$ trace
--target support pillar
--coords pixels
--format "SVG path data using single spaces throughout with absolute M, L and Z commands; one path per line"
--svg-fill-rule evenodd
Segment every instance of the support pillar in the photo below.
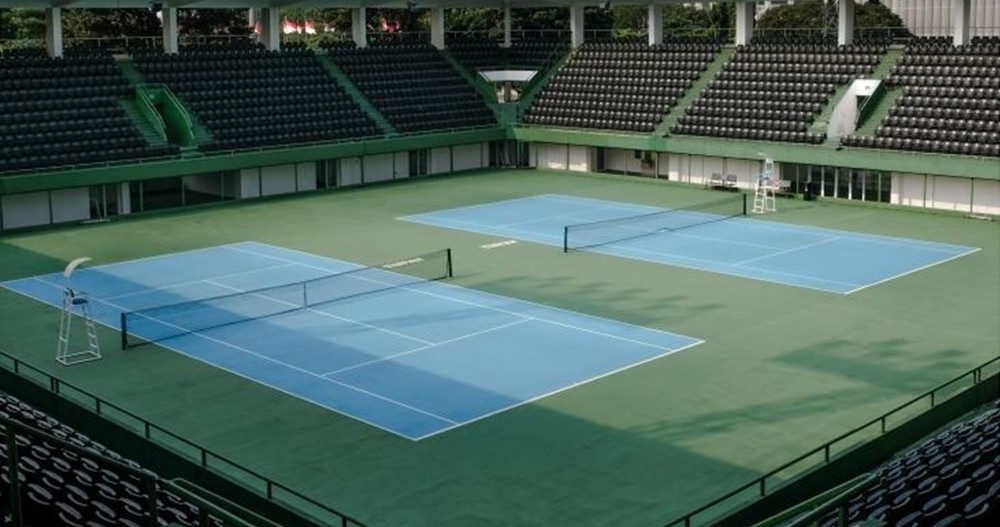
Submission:
M 163 8 L 161 11 L 162 22 L 161 20 L 163 43 L 163 48 L 165 53 L 178 53 L 179 50 L 177 24 L 177 8 Z
M 959 46 L 968 44 L 970 40 L 970 22 L 971 0 L 952 0 L 952 10 L 951 15 L 953 26 L 953 42 L 955 46 Z
M 61 22 L 61 8 L 50 8 L 45 11 L 45 39 L 48 56 L 55 58 L 63 56 L 62 23 Z
M 261 8 L 261 22 L 262 26 L 261 41 L 267 50 L 280 50 L 281 42 L 281 35 L 283 30 L 280 18 L 280 8 Z
M 756 5 L 756 1 L 742 1 L 736 3 L 736 45 L 749 45 L 752 38 L 754 27 Z
M 430 22 L 431 44 L 436 48 L 440 50 L 445 49 L 445 32 L 444 23 L 445 17 L 443 8 L 432 8 L 430 15 Z
M 570 9 L 571 46 L 575 49 L 580 47 L 585 42 L 584 28 L 584 7 L 581 5 L 572 5 Z
M 854 34 L 855 10 L 855 4 L 854 0 L 840 0 L 838 7 L 838 45 L 843 46 L 853 44 Z
M 362 7 L 351 9 L 352 19 L 352 36 L 355 43 L 358 48 L 363 48 L 367 47 L 367 33 L 366 12 L 366 8 Z
M 512 46 L 511 32 L 512 20 L 510 3 L 508 1 L 504 6 L 504 10 L 503 14 L 504 18 L 504 36 L 503 47 L 508 48 Z
M 648 7 L 647 31 L 648 35 L 648 44 L 652 46 L 663 44 L 663 7 L 659 4 L 650 4 Z

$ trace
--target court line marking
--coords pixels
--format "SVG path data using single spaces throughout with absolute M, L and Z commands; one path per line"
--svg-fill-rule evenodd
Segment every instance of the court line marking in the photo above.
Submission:
M 169 290 L 205 282 L 209 279 L 200 279 L 174 283 L 163 287 L 148 287 L 145 289 L 133 292 L 110 296 L 103 299 L 108 300 L 117 300 L 123 298 L 149 293 Z M 281 265 L 269 266 L 261 268 L 209 277 L 214 280 L 224 278 L 229 278 L 257 272 L 264 272 L 289 267 L 293 264 L 283 264 Z M 277 287 L 290 284 L 278 284 L 274 287 Z M 189 299 L 193 301 L 198 299 Z M 149 306 L 152 307 L 160 307 L 158 306 Z
M 433 345 L 433 342 L 378 326 L 319 310 L 307 306 L 299 309 L 300 310 L 313 313 L 323 317 L 327 317 L 364 327 L 370 329 L 400 337 L 427 345 Z M 255 293 L 254 296 L 285 305 L 298 308 L 297 304 L 285 301 L 259 293 Z M 205 279 L 204 282 L 214 285 L 232 290 L 239 293 L 245 293 L 253 290 L 246 290 L 220 283 L 215 282 L 211 279 Z M 358 277 L 348 277 L 354 279 L 358 279 Z M 214 328 L 208 328 L 209 331 Z
M 664 353 L 609 371 L 591 378 L 567 385 L 557 389 L 525 399 L 509 405 L 475 417 L 458 424 L 454 425 L 417 437 L 416 441 L 426 439 L 493 416 L 524 405 L 529 404 L 559 393 L 591 383 L 601 379 L 642 365 L 694 347 L 704 343 L 704 340 L 697 340 L 682 347 L 669 349 Z
M 356 369 L 381 362 L 391 361 L 396 358 L 414 353 L 433 349 L 433 348 L 463 340 L 469 338 L 492 332 L 509 328 L 530 321 L 527 317 L 522 319 L 500 325 L 438 342 L 379 358 L 366 361 L 342 368 L 321 374 L 323 376 L 332 375 Z
M 97 267 L 111 267 L 152 260 L 165 256 L 184 255 L 188 254 L 215 250 L 228 247 L 237 243 L 243 243 L 241 242 L 231 242 L 233 243 L 206 247 L 198 248 L 181 251 L 178 251 L 165 254 L 142 257 L 134 259 L 100 264 L 94 267 L 90 267 L 90 269 Z M 87 268 L 82 269 L 86 270 Z
M 479 234 L 501 237 L 507 237 L 514 236 L 521 235 L 520 240 L 538 243 L 550 244 L 544 241 L 540 241 L 536 238 L 540 236 L 546 239 L 558 240 L 561 247 L 561 236 L 557 236 L 538 231 L 533 231 L 510 228 L 502 228 L 503 232 L 494 226 L 456 219 L 446 219 L 442 221 L 406 219 L 406 221 L 428 225 L 441 228 L 449 228 L 466 232 L 471 232 L 467 229 L 458 226 L 448 225 L 449 222 L 464 224 L 478 228 L 478 231 L 473 231 Z M 533 237 L 528 239 L 527 235 Z
M 609 319 L 530 301 L 503 296 L 475 289 L 471 289 L 441 281 L 435 281 L 436 286 L 470 292 L 480 295 L 509 302 L 514 302 L 569 314 L 577 317 L 605 322 L 610 321 L 616 324 L 662 335 L 687 340 L 693 340 L 692 337 Z M 662 350 L 663 346 L 627 338 L 542 318 L 468 301 L 453 297 L 431 293 L 404 286 L 398 288 L 410 291 L 483 308 L 516 316 L 529 317 L 533 320 L 552 324 L 634 343 Z M 293 252 L 302 252 L 295 249 L 286 249 Z M 265 244 L 260 244 L 269 247 L 276 247 Z M 339 261 L 329 257 L 328 260 Z
M 964 253 L 955 255 L 949 258 L 930 263 L 926 265 L 906 271 L 884 279 L 864 285 L 844 293 L 846 295 L 861 291 L 868 288 L 911 274 L 966 256 L 979 252 L 981 248 L 974 248 Z
M 833 242 L 841 239 L 837 237 L 832 237 L 823 240 L 779 251 L 774 253 L 739 261 L 729 265 L 736 267 L 740 267 L 746 264 L 775 257 L 780 255 L 794 252 Z
M 280 360 L 210 336 L 200 332 L 190 332 L 173 338 L 190 335 L 210 341 L 259 358 L 264 361 L 271 362 L 314 378 L 333 383 L 358 392 L 410 410 L 443 421 L 454 424 L 458 424 L 458 422 L 419 408 L 414 407 L 393 399 L 338 380 L 326 378 L 318 374 Z M 99 298 L 92 298 L 93 301 L 97 301 L 115 309 L 125 311 L 122 307 Z M 51 286 L 58 288 L 63 287 L 38 277 L 34 277 L 34 279 Z M 157 322 L 188 332 L 187 329 L 157 319 Z M 269 387 L 274 387 L 259 379 L 250 378 L 256 382 Z M 221 369 L 229 370 L 209 361 L 208 363 Z
M 770 229 L 789 232 L 812 231 L 822 232 L 828 235 L 835 235 L 845 239 L 858 239 L 858 241 L 875 241 L 887 245 L 898 245 L 938 252 L 954 253 L 958 249 L 968 249 L 970 247 L 928 240 L 904 238 L 885 235 L 842 230 L 818 226 L 783 223 L 746 217 L 744 218 L 735 218 L 735 222 L 759 226 Z M 543 194 L 542 196 L 553 198 L 558 198 L 563 201 L 591 201 L 603 203 L 615 203 L 634 206 L 645 209 L 664 210 L 679 210 L 624 202 L 595 198 L 556 194 Z M 869 240 L 873 238 L 878 240 Z
M 471 209 L 503 203 L 510 203 L 522 201 L 529 201 L 537 198 L 537 196 L 525 196 L 517 198 L 512 198 L 498 201 L 468 205 L 438 210 L 443 210 L 454 211 Z M 395 219 L 404 219 L 415 216 L 418 216 L 426 214 L 433 214 L 438 211 L 430 211 L 401 216 L 399 216 Z

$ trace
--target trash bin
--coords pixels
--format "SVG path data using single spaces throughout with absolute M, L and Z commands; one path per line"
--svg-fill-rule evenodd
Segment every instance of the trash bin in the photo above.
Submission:
M 806 183 L 803 196 L 804 200 L 809 201 L 814 201 L 818 196 L 820 192 L 819 182 L 811 181 Z

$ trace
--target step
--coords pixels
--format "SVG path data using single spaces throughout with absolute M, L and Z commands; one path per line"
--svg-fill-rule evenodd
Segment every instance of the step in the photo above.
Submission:
M 133 99 L 125 98 L 120 98 L 119 103 L 142 136 L 149 145 L 161 145 L 167 143 L 166 138 L 159 133 L 154 125 L 150 123 L 146 116 L 138 107 L 138 103 Z
M 710 83 L 736 53 L 736 48 L 727 46 L 723 48 L 720 52 L 708 65 L 700 76 L 677 102 L 673 108 L 665 114 L 661 123 L 655 131 L 653 135 L 662 136 L 669 135 L 669 131 L 700 96 Z
M 336 63 L 329 55 L 317 52 L 316 57 L 319 62 L 343 89 L 365 113 L 380 129 L 385 135 L 399 135 L 399 133 L 391 123 L 371 102 L 350 78 Z

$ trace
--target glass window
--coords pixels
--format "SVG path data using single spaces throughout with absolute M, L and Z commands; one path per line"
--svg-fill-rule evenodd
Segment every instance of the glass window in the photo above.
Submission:
M 836 170 L 832 168 L 827 167 L 822 169 L 822 174 L 823 189 L 822 196 L 831 197 L 835 196 L 836 186 Z

